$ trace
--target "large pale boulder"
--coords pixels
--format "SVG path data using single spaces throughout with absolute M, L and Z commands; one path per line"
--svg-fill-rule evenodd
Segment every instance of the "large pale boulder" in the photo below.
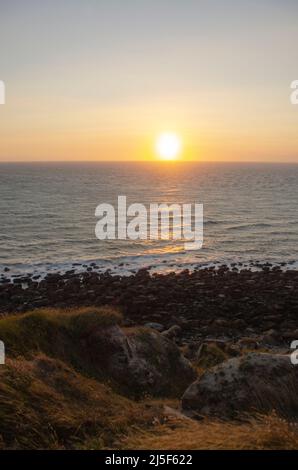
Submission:
M 298 367 L 291 364 L 289 355 L 283 355 L 259 353 L 251 353 L 244 356 L 231 359 L 207 371 L 203 375 L 187 388 L 182 398 L 182 406 L 184 410 L 194 414 L 216 416 L 222 418 L 229 418 L 238 417 L 241 413 L 250 411 L 267 412 L 273 410 L 284 416 L 291 417 L 298 417 Z

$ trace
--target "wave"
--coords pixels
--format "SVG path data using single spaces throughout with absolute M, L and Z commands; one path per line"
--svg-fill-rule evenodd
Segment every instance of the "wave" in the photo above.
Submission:
M 231 230 L 229 231 L 236 230 L 241 230 L 253 228 L 262 228 L 273 227 L 272 224 L 268 223 L 247 223 L 249 224 L 245 224 L 235 225 L 231 227 L 227 227 L 227 230 Z

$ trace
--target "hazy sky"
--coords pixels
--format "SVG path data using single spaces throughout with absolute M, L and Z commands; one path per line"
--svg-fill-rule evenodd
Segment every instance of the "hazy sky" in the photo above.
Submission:
M 180 135 L 184 143 L 183 159 L 212 160 L 298 161 L 298 107 L 290 104 L 290 83 L 298 77 L 298 0 L 34 0 L 0 0 L 0 79 L 6 83 L 6 105 L 0 107 L 0 160 L 128 160 L 154 158 L 154 139 L 161 131 L 171 130 Z

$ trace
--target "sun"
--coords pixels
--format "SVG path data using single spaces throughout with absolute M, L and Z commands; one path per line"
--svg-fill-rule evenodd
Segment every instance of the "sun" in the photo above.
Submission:
M 181 140 L 177 134 L 169 132 L 166 132 L 159 135 L 156 141 L 155 145 L 156 151 L 160 159 L 165 160 L 175 160 L 180 153 L 182 148 L 182 144 Z

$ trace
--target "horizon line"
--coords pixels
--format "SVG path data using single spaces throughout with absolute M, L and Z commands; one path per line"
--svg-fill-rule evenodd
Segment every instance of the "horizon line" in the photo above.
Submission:
M 293 164 L 297 165 L 298 161 L 288 161 L 246 160 L 180 160 L 160 160 L 156 159 L 148 160 L 150 159 L 146 160 L 0 160 L 0 164 L 19 164 L 17 163 L 27 164 L 25 163 L 32 164 L 67 163 L 71 164 L 76 163 L 116 163 L 120 164 L 131 163 L 158 163 L 170 165 L 173 165 L 181 163 L 199 163 L 233 164 L 237 163 L 242 164 L 252 163 L 255 164 Z

